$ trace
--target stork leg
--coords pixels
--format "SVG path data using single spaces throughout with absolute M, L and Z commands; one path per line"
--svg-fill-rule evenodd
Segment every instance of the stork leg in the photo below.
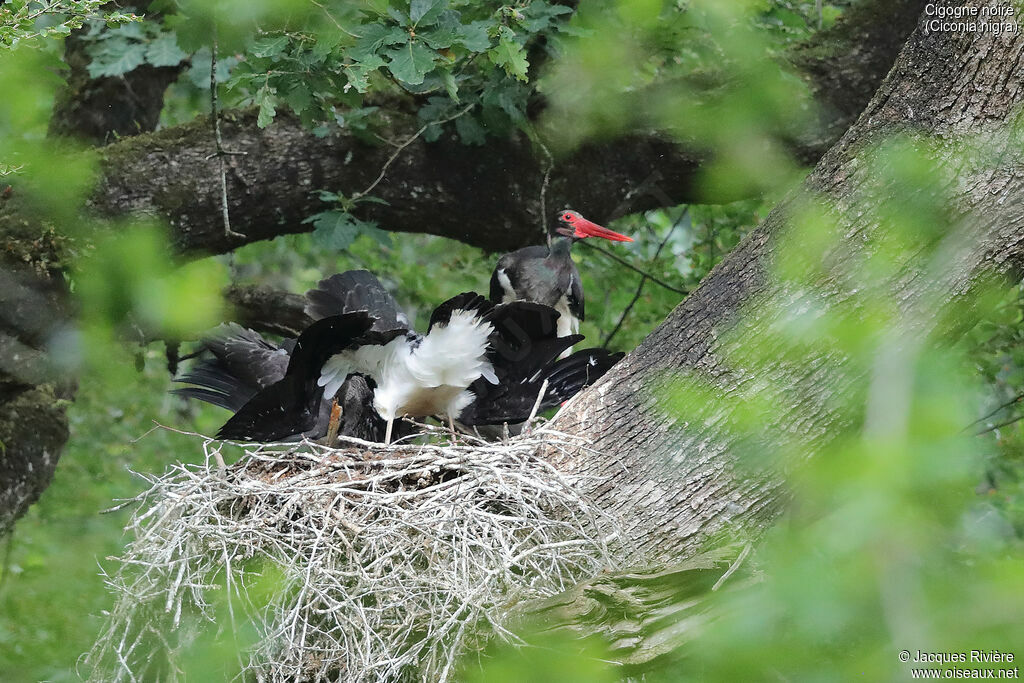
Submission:
M 340 425 L 341 408 L 336 397 L 332 401 L 330 418 L 325 443 L 329 447 L 333 445 L 337 437 Z
M 452 445 L 456 445 L 457 441 L 457 433 L 454 426 L 453 416 L 450 414 L 446 417 L 448 417 L 448 424 L 451 434 L 452 441 Z
M 390 445 L 392 435 L 394 418 L 389 418 L 386 423 L 386 431 L 384 445 Z

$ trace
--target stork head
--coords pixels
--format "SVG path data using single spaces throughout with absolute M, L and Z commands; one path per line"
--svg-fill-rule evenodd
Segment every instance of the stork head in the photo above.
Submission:
M 578 239 L 583 239 L 589 237 L 599 237 L 613 241 L 632 242 L 632 238 L 608 229 L 590 221 L 574 210 L 561 210 L 556 216 L 556 232 L 561 235 Z

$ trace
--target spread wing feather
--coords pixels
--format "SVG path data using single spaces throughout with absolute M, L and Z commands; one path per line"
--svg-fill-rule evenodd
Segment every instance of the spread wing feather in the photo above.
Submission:
M 366 311 L 377 318 L 373 328 L 378 331 L 400 329 L 407 331 L 411 328 L 408 318 L 398 305 L 394 298 L 373 274 L 365 270 L 353 270 L 333 275 L 320 281 L 316 288 L 309 290 L 306 294 L 307 303 L 305 308 L 308 315 L 317 320 L 337 315 L 359 311 Z

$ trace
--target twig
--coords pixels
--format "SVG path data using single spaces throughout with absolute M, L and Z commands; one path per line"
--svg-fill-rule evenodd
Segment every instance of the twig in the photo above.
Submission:
M 1024 415 L 1019 415 L 1013 418 L 986 428 L 976 432 L 974 436 L 978 436 L 994 431 L 1003 427 L 1008 426 L 1024 419 Z
M 360 36 L 349 31 L 342 26 L 333 16 L 325 6 L 316 0 L 309 0 L 312 4 L 320 8 L 323 12 L 339 30 L 351 37 L 359 39 L 362 36 Z
M 627 261 L 607 250 L 594 244 L 590 241 L 581 239 L 580 244 L 588 248 L 595 250 L 622 265 L 639 274 L 643 275 L 656 284 L 664 288 L 685 296 L 689 294 L 688 290 L 682 289 L 669 284 L 645 271 L 631 264 Z
M 965 431 L 974 425 L 984 421 L 990 418 L 1004 409 L 1024 399 L 1024 393 L 1018 394 L 1008 401 L 1000 405 L 985 415 L 969 423 L 962 431 Z
M 743 549 L 740 554 L 724 574 L 716 582 L 712 587 L 712 591 L 717 591 L 724 582 L 738 569 L 749 554 L 752 548 L 752 544 L 748 542 Z
M 546 195 L 549 184 L 551 174 L 554 167 L 554 159 L 546 145 L 538 138 L 536 142 L 544 153 L 547 160 L 547 164 L 544 173 L 540 190 L 539 203 L 541 226 L 541 230 L 548 235 L 547 226 L 547 220 Z
M 525 429 L 529 430 L 531 425 L 537 414 L 548 387 L 548 379 L 545 379 L 542 384 L 534 404 L 527 420 Z
M 440 125 L 449 122 L 462 116 L 475 106 L 473 103 L 465 107 L 457 113 L 447 118 L 425 124 L 404 142 L 400 144 L 382 166 L 379 175 L 368 187 L 352 196 L 351 200 L 355 201 L 369 194 L 384 178 L 389 167 L 397 158 L 404 149 L 414 141 L 432 125 Z
M 221 198 L 222 218 L 225 235 L 229 237 L 246 238 L 243 234 L 233 231 L 230 226 L 226 177 L 226 164 L 225 157 L 229 154 L 242 155 L 246 152 L 226 152 L 223 147 L 219 121 L 216 75 L 217 59 L 217 50 L 216 27 L 214 26 L 214 36 L 211 47 L 211 73 L 210 78 L 211 112 L 216 151 L 214 155 L 218 157 L 219 163 L 219 171 L 221 190 Z
M 625 308 L 613 330 L 607 336 L 602 344 L 602 348 L 608 348 L 611 341 L 621 328 L 632 309 L 640 297 L 646 282 L 650 277 L 644 273 L 639 282 L 633 298 Z M 689 206 L 684 209 L 668 231 L 655 252 L 654 259 L 657 259 L 670 238 L 676 229 L 688 212 Z

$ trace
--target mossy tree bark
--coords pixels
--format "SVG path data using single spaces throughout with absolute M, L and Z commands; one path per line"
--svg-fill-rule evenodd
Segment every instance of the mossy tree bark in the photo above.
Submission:
M 67 292 L 60 270 L 61 247 L 59 238 L 34 218 L 30 208 L 19 206 L 19 198 L 0 186 L 0 483 L 0 537 L 4 534 L 49 484 L 60 453 L 68 437 L 68 424 L 64 407 L 73 394 L 74 384 L 60 378 L 53 372 L 47 357 L 47 345 L 68 321 Z

